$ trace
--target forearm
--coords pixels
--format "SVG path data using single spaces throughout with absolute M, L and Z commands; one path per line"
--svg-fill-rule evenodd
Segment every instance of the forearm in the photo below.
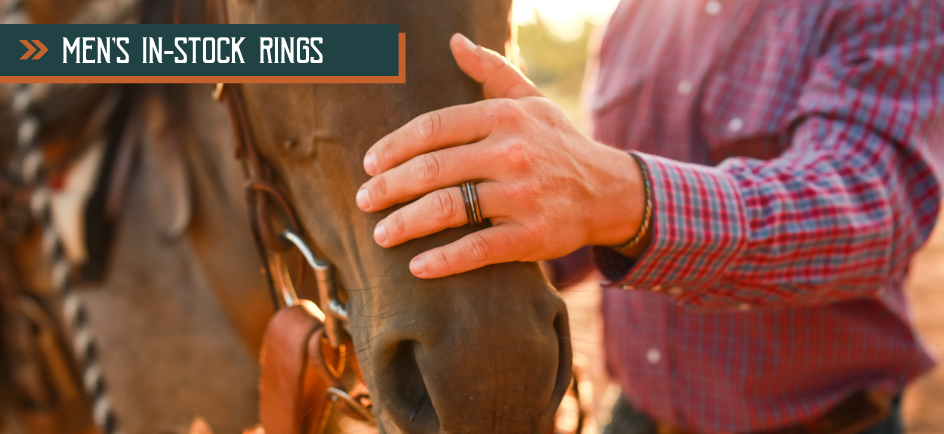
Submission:
M 904 275 L 911 255 L 924 243 L 936 219 L 940 199 L 940 187 L 930 167 L 933 157 L 923 143 L 929 122 L 944 110 L 944 64 L 934 61 L 944 55 L 944 42 L 939 25 L 944 19 L 940 10 L 925 10 L 903 3 L 894 5 L 846 3 L 835 5 L 829 34 L 808 67 L 811 72 L 793 110 L 777 124 L 783 125 L 782 138 L 790 140 L 790 147 L 779 157 L 766 161 L 733 157 L 714 169 L 644 155 L 651 177 L 654 202 L 652 243 L 637 261 L 603 248 L 596 249 L 598 266 L 610 280 L 639 289 L 668 289 L 679 301 L 704 306 L 737 306 L 743 303 L 780 306 L 829 302 L 849 298 L 870 297 Z
M 847 145 L 836 139 L 849 126 L 830 121 L 828 128 L 813 121 L 797 137 L 820 151 L 794 152 L 769 162 L 733 158 L 718 168 L 691 165 L 643 155 L 652 175 L 655 205 L 652 246 L 637 262 L 598 247 L 596 257 L 598 266 L 610 280 L 639 289 L 675 289 L 671 294 L 681 301 L 701 306 L 778 305 L 823 303 L 841 299 L 872 296 L 883 287 L 891 275 L 902 273 L 911 255 L 924 243 L 933 225 L 939 203 L 938 183 L 918 152 L 910 148 L 883 144 L 878 136 L 869 137 L 873 152 L 860 157 L 881 163 L 859 168 L 848 158 Z M 820 137 L 813 131 L 832 131 Z

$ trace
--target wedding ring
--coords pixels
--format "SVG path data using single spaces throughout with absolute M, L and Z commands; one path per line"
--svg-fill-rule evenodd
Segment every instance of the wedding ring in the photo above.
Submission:
M 469 224 L 478 224 L 483 222 L 483 219 L 476 188 L 474 182 L 464 182 L 461 186 L 461 190 L 465 206 L 467 216 Z

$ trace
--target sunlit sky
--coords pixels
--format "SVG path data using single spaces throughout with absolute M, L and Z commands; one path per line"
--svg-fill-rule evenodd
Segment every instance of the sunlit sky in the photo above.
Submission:
M 620 0 L 514 0 L 514 11 L 515 21 L 519 24 L 528 24 L 535 21 L 536 12 L 557 36 L 563 39 L 572 39 L 578 37 L 583 29 L 583 20 L 589 20 L 595 23 L 601 23 L 609 16 Z

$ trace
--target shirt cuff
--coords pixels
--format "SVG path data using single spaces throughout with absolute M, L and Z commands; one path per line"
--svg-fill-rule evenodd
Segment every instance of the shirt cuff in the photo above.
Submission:
M 652 238 L 650 245 L 639 259 L 629 258 L 607 247 L 594 246 L 594 261 L 604 277 L 606 285 L 623 286 L 628 289 L 666 290 L 674 297 L 680 300 L 693 297 L 710 288 L 745 245 L 748 234 L 741 199 L 735 180 L 717 168 L 685 163 L 636 152 L 646 166 L 651 180 L 653 205 Z

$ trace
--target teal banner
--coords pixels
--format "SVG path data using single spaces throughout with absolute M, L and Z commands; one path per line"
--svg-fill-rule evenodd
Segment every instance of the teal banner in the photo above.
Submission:
M 214 24 L 210 25 L 6 25 L 0 26 L 0 80 L 8 82 L 42 81 L 57 82 L 82 82 L 84 77 L 101 83 L 112 77 L 117 82 L 134 82 L 137 76 L 141 82 L 204 82 L 221 81 L 274 82 L 403 82 L 405 39 L 394 24 L 372 25 L 272 25 L 268 24 L 252 25 Z

